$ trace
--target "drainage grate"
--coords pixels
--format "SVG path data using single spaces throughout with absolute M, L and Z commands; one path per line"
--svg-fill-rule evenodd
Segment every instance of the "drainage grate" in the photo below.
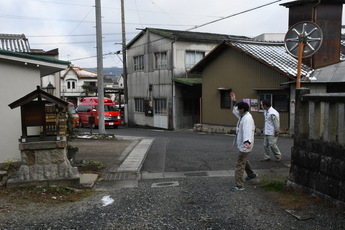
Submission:
M 174 187 L 179 186 L 179 182 L 177 181 L 173 181 L 169 182 L 164 182 L 154 183 L 150 186 L 153 188 L 164 187 Z
M 189 173 L 184 173 L 184 175 L 188 177 L 203 176 L 208 176 L 208 173 L 206 172 L 187 172 Z
M 127 180 L 136 180 L 138 176 L 138 174 L 136 173 L 107 173 L 104 178 L 105 181 L 110 181 Z

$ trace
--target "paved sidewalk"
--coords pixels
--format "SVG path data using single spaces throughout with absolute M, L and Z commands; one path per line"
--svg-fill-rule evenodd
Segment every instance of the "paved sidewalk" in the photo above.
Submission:
M 80 182 L 82 187 L 93 187 L 96 181 L 113 181 L 132 180 L 136 180 L 140 178 L 140 171 L 148 152 L 154 140 L 151 138 L 146 138 L 116 135 L 116 139 L 106 140 L 100 139 L 96 140 L 92 139 L 86 139 L 80 138 L 71 140 L 69 144 L 79 147 L 79 150 L 75 159 L 77 162 L 81 160 L 88 160 L 102 162 L 105 168 L 103 171 L 100 179 L 97 174 L 80 174 Z

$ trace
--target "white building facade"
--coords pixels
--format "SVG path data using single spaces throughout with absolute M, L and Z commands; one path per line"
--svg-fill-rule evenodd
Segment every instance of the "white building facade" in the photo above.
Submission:
M 71 67 L 61 72 L 61 98 L 67 101 L 69 101 L 77 105 L 81 97 L 90 96 L 94 96 L 96 95 L 94 90 L 97 89 L 98 83 L 97 77 L 97 73 L 79 67 L 71 66 Z

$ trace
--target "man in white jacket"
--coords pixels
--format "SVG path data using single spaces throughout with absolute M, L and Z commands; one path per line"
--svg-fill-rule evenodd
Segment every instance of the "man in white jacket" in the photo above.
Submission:
M 280 124 L 279 113 L 271 106 L 271 102 L 267 100 L 263 100 L 261 103 L 263 108 L 264 108 L 264 118 L 265 120 L 263 134 L 264 132 L 264 151 L 265 149 L 264 159 L 260 160 L 263 162 L 266 162 L 271 160 L 270 153 L 271 150 L 276 159 L 276 162 L 280 162 L 282 159 L 282 155 L 277 145 L 277 141 L 279 134 Z
M 238 158 L 236 165 L 235 172 L 235 186 L 229 189 L 233 191 L 244 190 L 243 176 L 245 170 L 247 174 L 246 180 L 254 179 L 257 175 L 253 171 L 247 157 L 252 150 L 254 143 L 254 139 L 255 125 L 252 116 L 249 112 L 249 106 L 246 102 L 241 102 L 237 103 L 236 100 L 235 93 L 231 91 L 230 97 L 233 102 L 233 114 L 239 119 L 237 123 L 236 132 L 236 137 L 234 143 L 237 147 L 239 151 Z

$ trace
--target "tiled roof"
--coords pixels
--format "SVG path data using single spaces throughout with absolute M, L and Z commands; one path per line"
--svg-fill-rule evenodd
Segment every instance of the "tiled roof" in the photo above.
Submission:
M 224 51 L 226 47 L 230 47 L 238 50 L 268 66 L 277 71 L 282 73 L 291 78 L 295 78 L 297 74 L 297 68 L 298 60 L 288 54 L 285 49 L 284 43 L 278 42 L 259 42 L 251 40 L 252 41 L 247 40 L 243 41 L 237 40 L 224 41 L 224 42 L 220 44 L 203 59 L 192 68 L 190 72 L 201 72 L 208 62 L 213 60 L 217 58 L 220 53 Z M 301 76 L 309 77 L 312 74 L 314 70 L 307 66 L 302 63 Z
M 75 72 L 78 78 L 97 78 L 97 73 L 92 71 L 88 70 L 78 67 L 73 66 L 71 67 L 64 71 L 63 70 L 61 75 L 63 79 L 64 77 L 65 79 L 66 74 L 71 70 Z
M 14 52 L 30 52 L 30 48 L 28 39 L 26 38 L 24 34 L 0 34 L 0 49 Z
M 97 73 L 89 70 L 83 69 L 79 67 L 71 67 L 76 73 L 79 78 L 97 78 Z
M 233 46 L 238 48 L 254 58 L 263 62 L 268 65 L 285 73 L 291 76 L 297 76 L 297 65 L 298 61 L 286 52 L 285 48 L 284 43 L 261 42 L 245 41 L 230 41 L 229 43 Z M 301 75 L 308 77 L 314 70 L 303 64 L 302 64 Z

